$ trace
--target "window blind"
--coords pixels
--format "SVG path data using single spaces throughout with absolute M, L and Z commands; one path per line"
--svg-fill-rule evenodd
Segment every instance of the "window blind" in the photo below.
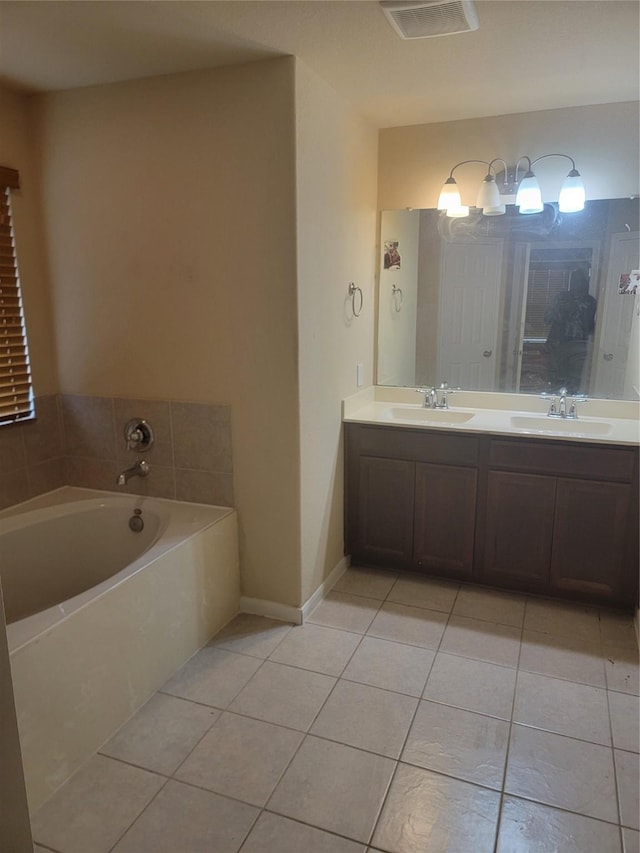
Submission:
M 19 188 L 19 176 L 16 170 L 0 166 L 0 425 L 34 417 L 33 395 L 24 317 L 11 215 L 11 189 Z

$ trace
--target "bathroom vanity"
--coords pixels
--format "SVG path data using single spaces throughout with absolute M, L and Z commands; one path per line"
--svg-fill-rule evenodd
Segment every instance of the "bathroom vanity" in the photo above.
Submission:
M 603 604 L 630 607 L 636 605 L 638 590 L 638 469 L 637 422 L 629 418 L 590 418 L 571 424 L 543 420 L 537 413 L 462 407 L 435 413 L 412 404 L 396 405 L 373 401 L 345 409 L 345 549 L 359 565 L 392 567 L 504 588 Z

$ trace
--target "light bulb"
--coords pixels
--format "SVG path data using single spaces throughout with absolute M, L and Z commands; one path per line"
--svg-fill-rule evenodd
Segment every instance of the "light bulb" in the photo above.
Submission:
M 495 216 L 502 215 L 506 214 L 506 207 L 503 203 L 493 207 L 486 207 L 482 209 L 482 214 L 485 216 Z
M 442 188 L 438 201 L 437 210 L 448 210 L 451 208 L 458 208 L 461 204 L 461 197 L 455 180 L 453 177 L 449 177 Z
M 559 198 L 559 211 L 563 213 L 569 213 L 582 211 L 584 209 L 586 193 L 580 174 L 574 168 L 568 175 L 562 186 Z
M 542 212 L 544 208 L 541 195 L 541 191 L 536 176 L 529 170 L 522 179 L 518 188 L 516 199 L 516 204 L 521 214 L 529 214 Z

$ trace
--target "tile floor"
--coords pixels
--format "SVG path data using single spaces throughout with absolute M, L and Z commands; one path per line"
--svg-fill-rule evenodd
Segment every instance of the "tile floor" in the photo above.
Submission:
M 639 853 L 638 810 L 638 655 L 632 620 L 613 613 L 391 573 L 351 568 L 303 627 L 293 627 L 258 617 L 240 616 L 201 650 L 33 817 L 37 853 L 333 853 L 623 853 Z

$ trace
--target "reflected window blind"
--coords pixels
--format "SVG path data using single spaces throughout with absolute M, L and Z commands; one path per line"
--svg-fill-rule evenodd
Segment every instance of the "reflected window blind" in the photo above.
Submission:
M 553 302 L 558 293 L 568 290 L 570 273 L 570 269 L 556 268 L 530 268 L 527 295 L 525 322 L 525 339 L 546 339 L 549 327 L 544 318 L 547 309 Z
M 19 187 L 18 171 L 0 166 L 0 426 L 33 417 L 34 409 L 27 341 L 11 216 L 11 190 Z

